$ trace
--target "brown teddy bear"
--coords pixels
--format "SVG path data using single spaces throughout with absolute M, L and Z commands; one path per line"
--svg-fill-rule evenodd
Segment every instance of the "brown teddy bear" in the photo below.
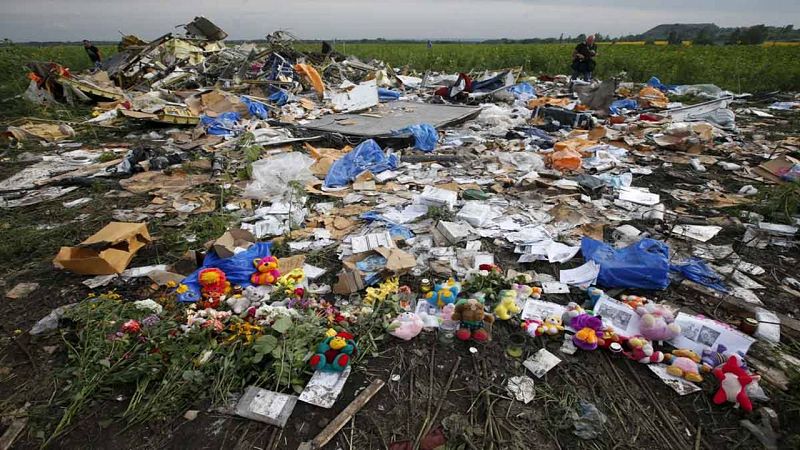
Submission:
M 484 304 L 475 299 L 462 299 L 457 302 L 454 312 L 452 316 L 452 320 L 460 321 L 460 329 L 456 332 L 456 336 L 459 340 L 466 341 L 470 339 L 480 342 L 484 342 L 489 340 L 491 336 L 491 326 L 495 320 L 494 316 L 484 311 Z

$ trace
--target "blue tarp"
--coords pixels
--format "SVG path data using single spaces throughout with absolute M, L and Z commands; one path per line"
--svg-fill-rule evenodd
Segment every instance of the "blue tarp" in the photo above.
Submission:
M 283 106 L 287 103 L 289 98 L 289 94 L 285 91 L 279 89 L 268 97 L 269 101 L 273 102 L 279 106 Z
M 346 186 L 364 171 L 368 170 L 374 174 L 389 170 L 396 169 L 399 165 L 399 161 L 396 155 L 387 156 L 376 142 L 372 139 L 363 142 L 350 152 L 334 162 L 329 171 L 324 181 L 324 187 L 331 188 Z
M 379 99 L 381 102 L 385 102 L 397 100 L 400 98 L 401 94 L 402 93 L 388 89 L 379 87 L 378 90 Z
M 718 274 L 709 267 L 702 259 L 694 258 L 678 264 L 671 265 L 670 270 L 685 278 L 702 285 L 727 294 L 728 290 L 723 283 L 723 277 Z
M 436 130 L 432 125 L 426 124 L 417 124 L 404 128 L 397 133 L 409 133 L 413 135 L 415 139 L 415 148 L 429 153 L 435 149 L 438 139 L 438 134 Z
M 614 115 L 618 115 L 622 113 L 621 110 L 624 109 L 633 110 L 638 109 L 638 102 L 634 99 L 620 99 L 622 100 L 617 100 L 612 103 L 609 108 L 609 112 Z
M 669 247 L 663 242 L 652 239 L 643 239 L 627 247 L 618 250 L 603 242 L 584 237 L 581 242 L 581 250 L 585 259 L 594 261 L 600 265 L 600 269 L 597 284 L 603 287 L 612 288 L 636 288 L 652 290 L 664 290 L 669 284 Z
M 186 285 L 189 289 L 186 293 L 178 295 L 178 301 L 183 302 L 192 302 L 197 301 L 200 297 L 200 286 L 198 282 L 198 276 L 200 271 L 207 268 L 217 268 L 223 271 L 232 286 L 237 286 L 246 287 L 251 285 L 250 280 L 251 275 L 256 271 L 253 261 L 258 258 L 262 258 L 270 255 L 271 243 L 265 242 L 260 242 L 255 244 L 246 250 L 228 258 L 221 258 L 215 252 L 211 251 L 207 253 L 203 262 L 202 266 L 183 280 L 182 284 Z
M 513 94 L 516 99 L 521 99 L 526 101 L 533 98 L 537 98 L 537 95 L 534 87 L 528 83 L 520 83 L 515 85 L 508 88 L 507 90 Z
M 653 76 L 648 80 L 647 85 L 658 89 L 664 92 L 668 92 L 674 90 L 676 87 L 676 85 L 666 85 L 661 82 L 657 77 Z
M 268 109 L 267 105 L 257 101 L 248 98 L 244 96 L 240 97 L 240 101 L 246 105 L 247 105 L 250 116 L 259 118 L 260 119 L 268 119 Z
M 239 113 L 235 112 L 227 112 L 215 117 L 210 117 L 203 114 L 200 119 L 202 125 L 205 129 L 207 134 L 212 135 L 220 135 L 224 136 L 231 135 L 238 127 L 238 123 L 240 119 Z

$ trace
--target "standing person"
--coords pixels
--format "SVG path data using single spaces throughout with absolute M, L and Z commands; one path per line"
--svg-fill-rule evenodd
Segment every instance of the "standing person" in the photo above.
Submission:
M 96 69 L 100 69 L 102 61 L 100 50 L 89 41 L 87 40 L 83 40 L 83 45 L 86 52 L 89 57 L 95 68 Z
M 574 80 L 580 78 L 587 82 L 592 79 L 592 73 L 595 69 L 596 63 L 594 59 L 597 55 L 597 48 L 594 35 L 588 35 L 585 41 L 578 44 L 575 48 L 572 55 L 573 59 L 572 63 L 573 75 L 572 79 Z
M 429 50 L 432 49 L 433 44 L 431 40 L 429 39 L 427 42 L 427 47 Z

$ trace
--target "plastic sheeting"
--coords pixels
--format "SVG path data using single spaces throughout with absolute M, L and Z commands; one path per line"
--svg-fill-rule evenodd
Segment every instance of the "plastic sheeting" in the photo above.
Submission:
M 723 277 L 711 269 L 702 259 L 694 258 L 678 264 L 671 265 L 670 270 L 677 273 L 682 277 L 702 285 L 727 294 L 728 290 L 723 283 Z
M 384 88 L 379 87 L 378 90 L 379 101 L 384 102 L 397 100 L 401 97 L 401 93 L 399 92 Z
M 622 109 L 633 110 L 638 109 L 638 102 L 634 99 L 621 99 L 613 102 L 609 108 L 609 112 L 614 115 L 618 115 L 622 114 Z
M 268 109 L 267 105 L 244 96 L 240 97 L 241 102 L 245 104 L 251 117 L 256 117 L 260 119 L 268 119 Z
M 245 188 L 244 196 L 253 199 L 267 199 L 287 192 L 290 188 L 289 183 L 295 181 L 304 185 L 308 182 L 317 181 L 310 169 L 315 160 L 299 152 L 290 152 L 272 156 L 268 158 L 257 161 L 252 164 L 252 181 Z
M 189 287 L 188 291 L 182 294 L 177 294 L 178 301 L 183 302 L 194 302 L 200 299 L 200 286 L 198 282 L 198 275 L 201 270 L 209 268 L 217 268 L 223 271 L 231 285 L 244 287 L 251 286 L 250 277 L 256 270 L 253 263 L 254 259 L 270 256 L 271 243 L 265 242 L 258 242 L 246 250 L 228 258 L 222 258 L 212 251 L 207 253 L 201 267 L 184 279 L 181 283 Z
M 417 124 L 405 128 L 399 131 L 399 133 L 409 133 L 414 136 L 415 142 L 415 148 L 427 152 L 431 152 L 435 149 L 438 139 L 438 134 L 435 128 L 429 124 Z
M 598 285 L 609 288 L 636 288 L 654 290 L 662 290 L 667 288 L 670 282 L 669 275 L 670 268 L 669 259 L 669 247 L 665 243 L 652 239 L 643 239 L 627 247 L 617 250 L 603 242 L 584 237 L 581 242 L 581 248 L 584 258 L 595 262 L 600 265 L 600 270 L 597 280 Z
M 210 117 L 205 115 L 201 116 L 200 121 L 202 125 L 205 129 L 207 134 L 211 135 L 228 136 L 233 134 L 239 127 L 240 115 L 236 112 L 225 112 L 216 117 Z
M 346 186 L 360 174 L 365 171 L 371 171 L 373 174 L 395 169 L 399 166 L 399 161 L 396 155 L 387 156 L 380 147 L 374 140 L 370 139 L 361 143 L 353 150 L 334 162 L 329 171 L 324 181 L 324 188 L 333 188 Z

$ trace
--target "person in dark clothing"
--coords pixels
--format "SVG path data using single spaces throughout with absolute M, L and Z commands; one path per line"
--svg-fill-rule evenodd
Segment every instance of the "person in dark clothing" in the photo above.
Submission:
M 100 50 L 89 41 L 87 40 L 83 40 L 83 45 L 86 52 L 92 62 L 96 68 L 100 68 L 102 61 Z
M 572 63 L 573 75 L 573 80 L 581 78 L 585 81 L 590 81 L 596 65 L 594 59 L 597 55 L 597 48 L 594 35 L 589 35 L 584 42 L 578 44 L 573 52 L 573 59 Z

